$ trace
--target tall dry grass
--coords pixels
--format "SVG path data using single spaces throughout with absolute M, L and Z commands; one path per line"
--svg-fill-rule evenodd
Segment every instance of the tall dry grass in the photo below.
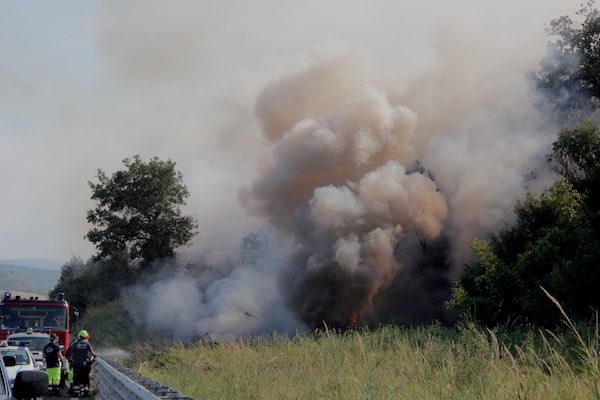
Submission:
M 318 336 L 306 335 L 293 338 L 277 337 L 249 342 L 234 342 L 211 345 L 176 345 L 160 351 L 156 349 L 141 351 L 129 362 L 142 373 L 198 399 L 536 399 L 600 399 L 598 341 L 598 330 L 593 327 L 578 328 L 569 319 L 569 329 L 558 333 L 547 330 L 516 330 L 508 331 L 480 329 L 473 324 L 464 324 L 457 328 L 435 326 L 407 328 L 384 326 L 371 331 L 354 331 L 341 335 L 326 331 Z

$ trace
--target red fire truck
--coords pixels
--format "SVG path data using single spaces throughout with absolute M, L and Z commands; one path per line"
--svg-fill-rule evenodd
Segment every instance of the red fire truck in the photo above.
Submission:
M 59 292 L 54 300 L 40 300 L 36 297 L 24 298 L 20 296 L 14 296 L 9 292 L 5 292 L 2 301 L 0 301 L 0 340 L 4 340 L 12 333 L 30 331 L 48 333 L 55 333 L 58 337 L 58 342 L 64 347 L 65 352 L 70 343 L 69 336 L 71 328 L 71 323 L 76 322 L 78 314 L 76 310 L 72 309 L 69 304 L 64 298 L 64 293 Z

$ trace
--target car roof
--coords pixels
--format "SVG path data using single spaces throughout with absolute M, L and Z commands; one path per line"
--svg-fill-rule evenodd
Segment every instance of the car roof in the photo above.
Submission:
M 35 337 L 36 338 L 49 338 L 50 334 L 38 332 L 30 333 L 18 332 L 20 333 L 14 333 L 8 336 L 7 339 L 10 339 L 18 337 L 21 338 Z
M 12 346 L 4 346 L 0 347 L 0 351 L 5 350 L 22 350 L 30 352 L 30 350 L 28 347 L 22 346 L 14 346 L 10 345 Z

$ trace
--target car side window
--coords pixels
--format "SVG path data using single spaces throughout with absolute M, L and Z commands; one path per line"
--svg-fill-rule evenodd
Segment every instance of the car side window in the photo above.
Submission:
M 20 351 L 16 350 L 18 351 L 6 351 L 2 352 L 2 355 L 10 355 L 15 357 L 16 365 L 25 365 L 29 364 L 30 360 L 30 359 L 26 351 Z
M 6 391 L 5 386 L 6 384 L 4 380 L 4 375 L 0 369 L 0 395 L 4 395 L 7 394 Z M 0 368 L 4 368 L 4 366 L 3 364 Z M 1 364 L 3 362 L 1 361 L 0 361 Z
M 26 354 L 22 353 L 17 353 L 15 356 L 17 365 L 27 365 L 28 363 L 28 358 Z

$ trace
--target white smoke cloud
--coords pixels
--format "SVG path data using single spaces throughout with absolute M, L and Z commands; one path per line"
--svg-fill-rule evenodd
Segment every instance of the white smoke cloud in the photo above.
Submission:
M 202 261 L 182 267 L 181 260 L 164 266 L 163 271 L 156 276 L 148 278 L 149 283 L 139 284 L 126 293 L 128 300 L 125 305 L 138 322 L 151 332 L 158 332 L 172 337 L 185 339 L 207 337 L 218 340 L 225 340 L 247 335 L 266 335 L 274 331 L 293 334 L 303 326 L 281 300 L 283 296 L 278 280 L 281 274 L 281 260 L 277 255 L 281 250 L 269 250 L 265 247 L 259 247 L 254 254 L 246 254 L 247 259 L 213 261 L 212 265 Z

